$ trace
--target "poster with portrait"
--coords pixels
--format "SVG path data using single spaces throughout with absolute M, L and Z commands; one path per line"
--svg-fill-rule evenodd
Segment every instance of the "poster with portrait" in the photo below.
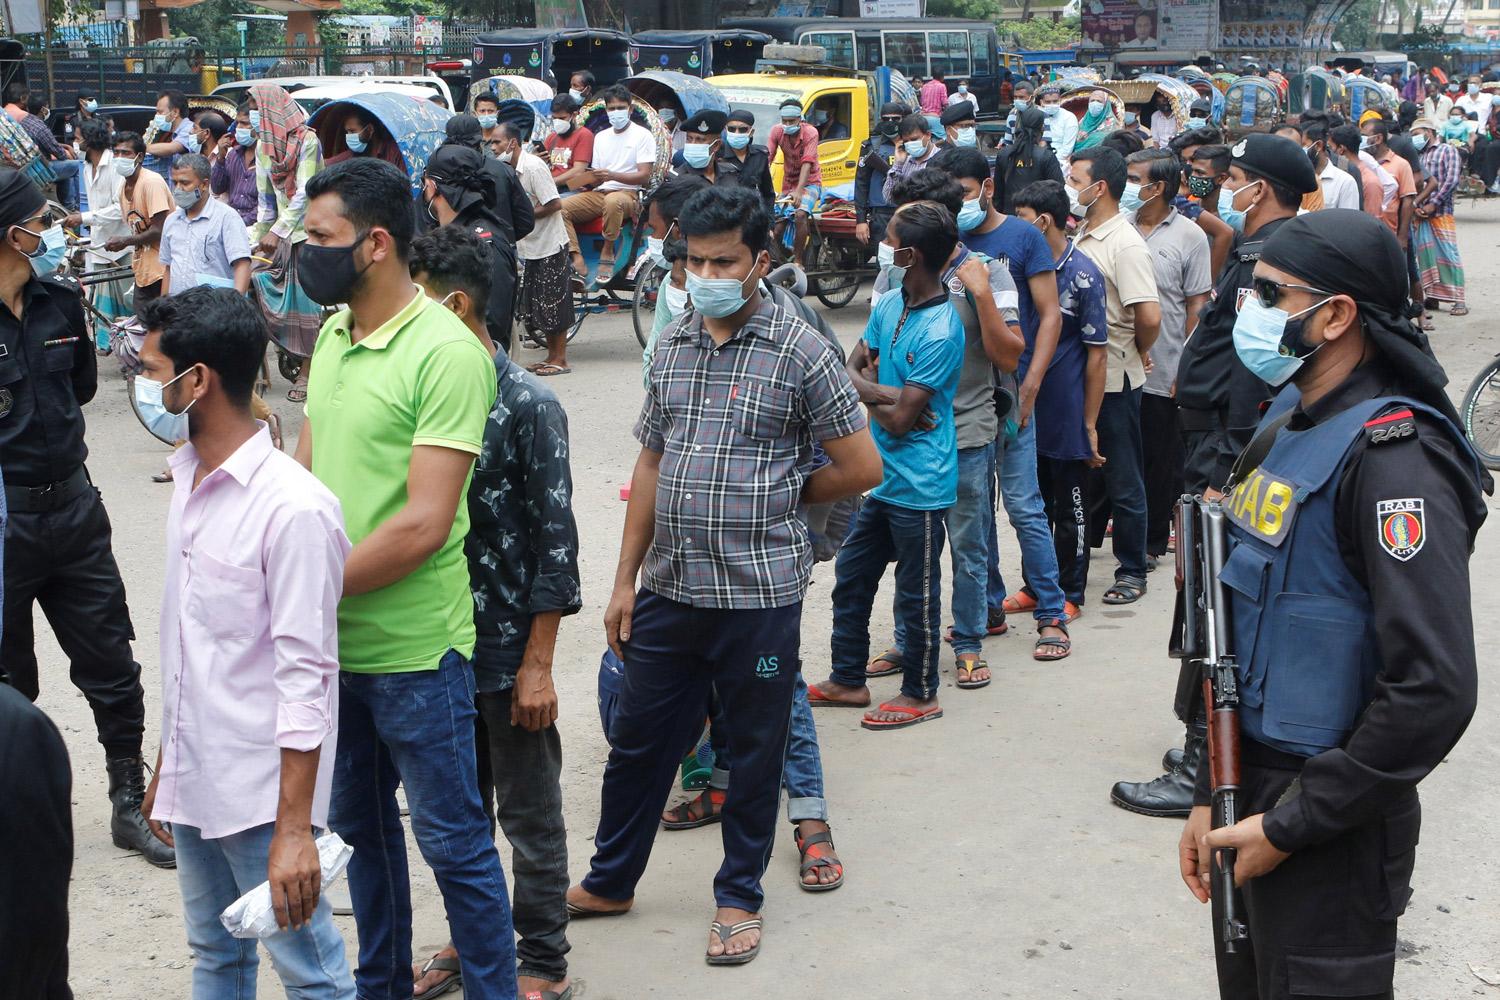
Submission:
M 1154 0 L 1084 0 L 1081 12 L 1083 36 L 1090 44 L 1109 49 L 1155 49 L 1160 47 L 1158 28 L 1158 14 Z

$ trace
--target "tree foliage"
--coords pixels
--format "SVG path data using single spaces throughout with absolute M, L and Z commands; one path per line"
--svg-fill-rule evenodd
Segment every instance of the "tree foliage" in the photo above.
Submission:
M 929 0 L 925 11 L 932 17 L 952 17 L 988 20 L 996 23 L 1002 46 L 1033 50 L 1069 48 L 1078 44 L 1081 36 L 1081 18 L 1076 14 L 1069 14 L 1054 22 L 1049 14 L 1021 19 L 1016 16 L 1022 11 L 1022 0 Z
M 1357 0 L 1339 21 L 1334 31 L 1333 40 L 1341 45 L 1347 50 L 1362 50 L 1378 47 L 1379 42 L 1380 26 L 1377 22 L 1382 6 L 1380 0 Z

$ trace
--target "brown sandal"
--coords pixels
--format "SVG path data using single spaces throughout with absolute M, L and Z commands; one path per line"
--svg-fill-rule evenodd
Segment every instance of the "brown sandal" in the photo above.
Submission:
M 727 792 L 712 788 L 706 788 L 697 796 L 674 807 L 662 816 L 661 825 L 664 830 L 680 830 L 693 829 L 719 822 Z
M 830 831 L 818 832 L 803 838 L 799 830 L 794 830 L 794 839 L 801 858 L 799 877 L 799 886 L 806 892 L 824 892 L 834 890 L 843 884 L 844 873 L 843 865 L 837 857 Z M 821 882 L 809 883 L 802 880 L 810 872 L 821 868 L 831 868 L 836 870 L 838 876 L 834 881 L 826 883 Z M 813 848 L 827 844 L 825 853 L 813 854 Z
M 1050 627 L 1059 629 L 1064 633 L 1063 637 L 1039 635 L 1036 642 L 1033 656 L 1034 660 L 1045 662 L 1061 660 L 1068 657 L 1072 649 L 1066 622 L 1060 619 L 1037 621 L 1038 630 Z M 1061 650 L 1055 655 L 1045 655 L 1044 651 L 1050 649 Z

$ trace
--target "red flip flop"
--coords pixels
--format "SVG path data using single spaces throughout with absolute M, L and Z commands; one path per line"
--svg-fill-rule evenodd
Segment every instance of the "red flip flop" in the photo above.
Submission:
M 821 691 L 816 684 L 807 684 L 807 690 L 810 707 L 856 708 L 861 709 L 867 709 L 869 705 L 858 705 L 828 698 Z
M 882 703 L 876 711 L 903 715 L 908 717 L 898 722 L 889 722 L 873 721 L 868 714 L 860 721 L 863 728 L 874 731 L 881 731 L 905 728 L 942 717 L 943 711 L 940 705 L 927 709 L 921 709 L 910 706 Z

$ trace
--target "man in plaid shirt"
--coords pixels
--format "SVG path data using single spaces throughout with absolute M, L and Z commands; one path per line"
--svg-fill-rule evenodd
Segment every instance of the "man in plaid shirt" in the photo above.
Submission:
M 709 964 L 744 964 L 759 952 L 763 873 L 772 845 L 791 705 L 798 672 L 801 610 L 814 555 L 797 504 L 829 502 L 878 485 L 882 467 L 854 390 L 835 351 L 813 328 L 763 297 L 758 284 L 769 268 L 769 218 L 754 191 L 710 187 L 688 201 L 678 223 L 687 243 L 688 292 L 694 307 L 664 331 L 649 371 L 647 397 L 634 433 L 643 444 L 635 468 L 614 589 L 604 621 L 610 646 L 626 663 L 625 680 L 609 734 L 612 747 L 604 778 L 596 848 L 588 876 L 568 893 L 574 919 L 629 910 L 679 761 L 701 730 L 711 685 L 721 699 L 735 770 L 722 813 L 725 859 L 714 883 L 718 908 L 706 952 Z M 813 443 L 820 443 L 830 462 L 813 470 Z

